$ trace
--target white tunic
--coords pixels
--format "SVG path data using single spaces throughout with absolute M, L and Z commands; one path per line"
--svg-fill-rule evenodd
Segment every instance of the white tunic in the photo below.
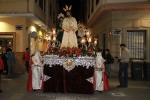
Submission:
M 62 40 L 61 48 L 64 47 L 70 47 L 70 48 L 74 47 L 78 47 L 76 33 L 75 33 L 77 30 L 77 22 L 75 18 L 73 17 L 66 17 L 68 18 L 64 18 L 62 25 L 62 27 L 64 30 L 64 32 Z
M 35 89 L 41 89 L 42 84 L 43 70 L 43 66 L 41 57 L 39 52 L 36 52 L 35 56 L 32 57 L 33 64 L 31 65 L 32 67 L 32 88 Z
M 95 74 L 96 86 L 95 90 L 102 91 L 103 91 L 104 87 L 103 89 L 103 80 L 101 79 L 103 79 L 104 65 L 105 64 L 103 64 L 105 60 L 103 59 L 101 54 L 99 51 L 97 54 L 96 61 Z

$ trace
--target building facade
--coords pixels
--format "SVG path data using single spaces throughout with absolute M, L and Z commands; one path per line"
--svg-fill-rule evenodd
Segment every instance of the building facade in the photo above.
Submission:
M 15 70 L 18 72 L 24 72 L 25 70 L 24 62 L 22 58 L 23 54 L 24 53 L 26 48 L 29 47 L 31 51 L 31 55 L 32 54 L 37 50 L 41 50 L 40 51 L 46 52 L 47 48 L 47 46 L 46 35 L 50 32 L 52 32 L 52 28 L 55 28 L 56 26 L 56 18 L 57 14 L 58 4 L 57 0 L 0 0 L 0 53 L 4 53 L 7 47 L 8 49 L 8 47 L 12 48 L 13 52 L 15 52 L 16 59 Z
M 98 45 L 99 48 L 104 49 L 110 49 L 110 51 L 113 57 L 118 58 L 119 58 L 121 53 L 120 50 L 120 45 L 121 43 L 125 43 L 127 47 L 130 51 L 131 56 L 130 57 L 131 59 L 135 59 L 150 60 L 150 4 L 149 0 L 87 0 L 85 5 L 87 5 L 85 10 L 86 12 L 86 16 L 85 20 L 89 29 L 91 29 L 91 33 L 93 36 L 97 36 L 99 40 Z M 115 63 L 111 67 L 113 72 L 117 75 L 118 67 L 117 58 Z M 129 68 L 129 72 L 130 74 L 130 70 Z
M 98 46 L 103 49 L 107 48 L 111 50 L 112 55 L 115 57 L 119 57 L 120 55 L 120 46 L 118 46 L 122 43 L 125 43 L 130 50 L 131 54 L 131 59 L 146 59 L 146 60 L 150 59 L 150 45 L 149 41 L 150 35 L 149 28 L 150 30 L 150 23 L 149 25 L 150 19 L 150 2 L 147 0 L 98 0 L 87 0 L 86 4 L 87 4 L 86 20 L 88 28 L 92 28 L 91 29 L 92 34 L 98 36 L 99 38 L 99 44 Z

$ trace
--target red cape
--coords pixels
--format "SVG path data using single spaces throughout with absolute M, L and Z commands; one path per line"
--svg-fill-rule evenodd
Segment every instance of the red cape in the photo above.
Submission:
M 103 75 L 103 81 L 104 85 L 102 86 L 104 86 L 104 90 L 102 91 L 106 91 L 110 89 L 109 86 L 107 74 L 106 69 L 106 64 L 104 63 L 105 72 L 104 70 Z M 93 87 L 95 90 L 96 86 L 95 74 L 93 76 Z

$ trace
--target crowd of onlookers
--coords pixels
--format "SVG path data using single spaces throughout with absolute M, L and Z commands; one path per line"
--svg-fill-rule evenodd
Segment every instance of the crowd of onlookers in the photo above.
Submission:
M 118 76 L 120 85 L 116 86 L 120 88 L 128 87 L 128 68 L 129 64 L 128 66 L 130 56 L 130 52 L 126 46 L 125 44 L 120 44 L 121 54 L 120 58 L 119 56 L 118 59 L 118 64 L 119 62 L 118 70 L 119 68 L 118 72 Z M 114 60 L 114 59 L 110 53 L 109 49 L 100 50 L 102 51 L 102 56 L 105 60 L 106 65 L 106 69 L 108 78 L 112 77 L 111 76 L 111 64 L 113 64 Z
M 7 48 L 5 53 L 4 54 L 0 54 L 0 86 L 1 84 L 1 73 L 3 73 L 7 75 L 7 77 L 13 77 L 14 73 L 14 68 L 15 60 L 15 56 L 14 51 L 13 53 L 11 48 Z M 0 91 L 1 92 L 2 92 L 1 88 Z

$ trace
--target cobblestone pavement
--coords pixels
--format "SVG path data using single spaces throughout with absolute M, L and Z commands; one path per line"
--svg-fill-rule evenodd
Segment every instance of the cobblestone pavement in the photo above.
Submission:
M 3 91 L 4 92 L 0 93 L 0 100 L 150 100 L 150 82 L 144 80 L 144 79 L 140 81 L 136 81 L 132 80 L 129 78 L 129 84 L 128 88 L 116 88 L 116 87 L 118 84 L 118 79 L 117 77 L 113 77 L 109 79 L 110 90 L 109 91 L 105 91 L 101 93 L 100 93 L 96 91 L 95 92 L 93 95 L 73 94 L 53 93 L 44 93 L 41 91 L 40 90 L 38 91 L 27 92 L 26 90 L 27 78 L 27 73 L 19 73 L 21 74 L 17 74 L 12 78 L 7 78 L 3 75 L 1 80 L 2 80 L 1 88 Z

